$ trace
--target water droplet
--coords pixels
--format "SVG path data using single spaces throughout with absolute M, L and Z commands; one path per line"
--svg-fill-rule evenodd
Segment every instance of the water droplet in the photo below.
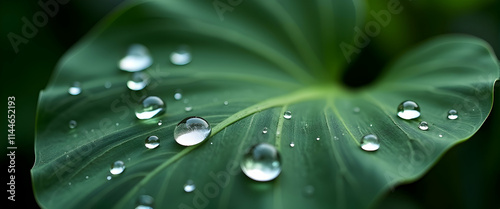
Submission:
M 264 127 L 262 131 L 263 134 L 266 134 L 268 132 L 268 128 L 266 127 Z
M 170 61 L 175 65 L 185 65 L 190 63 L 192 59 L 192 58 L 189 47 L 186 45 L 180 45 L 178 49 L 170 54 Z
M 178 101 L 182 99 L 182 90 L 178 89 L 177 89 L 174 94 L 174 99 Z
M 194 191 L 196 187 L 193 181 L 192 180 L 188 180 L 185 184 L 184 187 L 184 191 L 189 193 L 190 192 Z
M 153 209 L 154 203 L 154 198 L 148 195 L 140 195 L 137 200 L 136 203 L 137 207 L 136 205 L 135 209 Z
M 111 176 L 107 176 L 106 178 L 107 180 L 111 180 L 113 178 Z
M 417 103 L 413 101 L 408 100 L 403 102 L 398 106 L 397 111 L 398 111 L 397 114 L 400 118 L 408 120 L 418 118 L 420 115 L 420 108 Z
M 68 185 L 71 186 L 73 184 L 70 182 L 68 182 Z
M 428 123 L 425 121 L 421 121 L 419 124 L 418 128 L 421 130 L 426 131 L 429 129 Z
M 441 138 L 444 136 L 441 134 L 437 135 Z
M 369 124 L 370 127 L 373 127 L 373 124 Z
M 338 140 L 340 139 L 336 136 L 334 136 L 333 138 L 334 140 Z
M 316 141 L 319 141 L 320 139 L 320 137 L 318 137 L 317 136 Z
M 132 44 L 129 48 L 126 56 L 121 59 L 118 64 L 119 68 L 124 71 L 130 72 L 134 72 L 141 71 L 147 68 L 152 65 L 153 61 L 152 57 L 150 56 L 149 51 L 144 45 L 140 44 Z
M 135 113 L 136 117 L 139 119 L 149 119 L 164 113 L 166 109 L 166 105 L 161 98 L 160 98 L 156 96 L 149 96 L 145 98 L 144 98 L 136 108 Z
M 108 89 L 112 87 L 112 83 L 110 81 L 106 81 L 104 85 L 105 88 Z
M 110 173 L 114 175 L 116 175 L 120 174 L 124 171 L 125 167 L 124 162 L 122 161 L 115 161 L 115 162 L 111 164 Z
M 290 144 L 290 148 L 291 146 L 292 148 L 295 146 L 294 142 L 291 142 Z
M 213 142 L 210 142 L 210 145 L 213 145 Z
M 361 145 L 360 145 L 363 150 L 368 151 L 375 151 L 379 149 L 380 145 L 379 141 L 377 136 L 373 134 L 368 134 L 370 135 L 365 135 L 361 140 Z
M 127 87 L 131 90 L 138 91 L 144 89 L 150 82 L 150 76 L 142 72 L 136 72 L 132 74 L 131 77 L 127 82 Z
M 115 122 L 115 126 L 119 126 L 119 125 L 118 121 L 116 124 Z
M 84 177 L 87 179 L 89 179 L 89 176 Z
M 189 105 L 187 106 L 183 109 L 187 112 L 189 112 L 193 110 L 193 107 Z
M 452 109 L 450 110 L 449 110 L 447 118 L 451 120 L 454 120 L 458 118 L 458 112 L 456 110 Z
M 153 149 L 159 146 L 160 142 L 159 138 L 156 136 L 150 136 L 145 139 L 145 144 L 146 148 L 151 149 Z
M 68 89 L 68 93 L 71 95 L 78 95 L 80 94 L 82 90 L 81 91 L 80 83 L 78 82 L 74 82 L 70 88 Z
M 192 116 L 194 117 L 189 117 L 184 119 L 178 123 L 174 130 L 174 138 L 178 144 L 185 146 L 190 146 L 198 144 L 202 142 L 209 136 L 211 132 L 211 128 L 209 124 L 204 118 L 198 117 Z
M 304 196 L 308 197 L 313 195 L 315 190 L 315 188 L 311 185 L 307 185 L 306 187 L 305 185 L 303 192 Z
M 159 125 L 157 126 L 161 126 L 163 124 L 162 121 L 163 120 L 159 120 L 157 124 Z
M 358 107 L 354 107 L 353 110 L 354 113 L 359 113 L 360 112 L 360 108 Z
M 77 126 L 77 122 L 74 120 L 70 120 L 69 123 L 69 128 L 72 129 L 76 128 Z
M 273 146 L 269 144 L 265 143 L 260 143 L 253 146 L 245 153 L 241 162 L 240 166 L 245 175 L 254 180 L 259 181 L 270 181 L 276 178 L 280 174 L 281 170 L 281 162 L 280 155 L 277 149 Z
M 223 104 L 227 106 L 229 103 L 228 101 L 224 101 L 224 103 Z
M 286 119 L 291 119 L 292 118 L 292 114 L 291 111 L 285 111 L 283 117 Z

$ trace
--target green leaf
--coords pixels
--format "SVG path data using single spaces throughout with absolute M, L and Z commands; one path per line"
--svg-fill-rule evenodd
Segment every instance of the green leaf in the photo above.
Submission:
M 403 56 L 370 86 L 355 90 L 345 87 L 340 81 L 347 62 L 339 46 L 342 42 L 352 44 L 356 19 L 355 3 L 349 1 L 217 1 L 148 1 L 125 4 L 115 12 L 63 57 L 52 80 L 40 96 L 35 143 L 36 161 L 32 170 L 33 186 L 38 201 L 43 208 L 133 208 L 139 195 L 151 195 L 155 201 L 155 208 L 367 208 L 384 192 L 400 183 L 411 182 L 423 175 L 447 149 L 473 135 L 481 126 L 491 110 L 493 86 L 499 75 L 498 63 L 487 43 L 474 37 L 454 35 L 434 39 Z M 256 182 L 245 176 L 238 167 L 244 151 L 260 141 L 275 145 L 281 155 L 283 172 L 272 182 Z M 125 84 L 130 75 L 117 69 L 117 63 L 131 43 L 142 43 L 150 48 L 155 64 L 145 71 L 153 78 L 146 90 L 135 92 L 128 90 Z M 212 134 L 205 143 L 185 148 L 173 140 L 173 129 L 180 120 L 193 115 L 205 118 L 212 126 Z M 136 119 L 133 110 L 139 99 L 147 95 L 157 95 L 167 103 L 167 112 L 160 117 L 144 121 Z M 403 100 L 415 100 L 421 107 L 422 116 L 414 120 L 404 120 L 396 117 L 396 108 Z M 190 45 L 194 61 L 184 67 L 169 64 L 169 54 L 182 44 Z M 362 151 L 359 140 L 366 134 L 376 134 L 380 140 L 380 149 L 374 152 Z M 121 174 L 113 177 L 109 172 L 110 164 L 118 159 L 124 161 L 127 169 Z M 145 137 L 157 135 L 161 141 L 159 148 L 149 150 L 144 147 Z M 81 83 L 82 93 L 74 96 L 68 94 L 68 88 L 75 80 Z M 193 180 L 197 189 L 191 193 L 183 192 L 183 186 L 187 180 Z M 449 109 L 459 110 L 458 120 L 448 120 L 446 116 Z M 177 101 L 172 97 L 176 89 L 182 89 L 184 101 Z M 431 126 L 427 132 L 416 127 L 424 119 Z M 285 111 L 293 112 L 290 121 L 282 118 Z M 68 127 L 70 119 L 79 123 L 73 130 Z M 193 106 L 192 112 L 183 111 L 186 105 Z M 105 82 L 112 82 L 111 88 L 105 88 Z M 268 134 L 261 133 L 264 127 L 268 128 Z M 160 127 L 156 124 L 159 119 L 164 123 Z

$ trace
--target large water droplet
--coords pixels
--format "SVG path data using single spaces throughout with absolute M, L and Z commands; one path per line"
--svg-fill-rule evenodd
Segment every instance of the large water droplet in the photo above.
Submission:
M 365 135 L 361 140 L 361 145 L 360 145 L 363 150 L 368 151 L 375 151 L 379 149 L 380 145 L 379 141 L 377 136 L 373 134 L 368 134 L 370 135 Z
M 190 192 L 194 191 L 196 188 L 196 187 L 193 181 L 191 180 L 189 180 L 185 183 L 184 187 L 184 191 L 189 193 Z
M 127 81 L 127 87 L 131 90 L 138 91 L 143 89 L 149 84 L 151 79 L 150 78 L 146 73 L 140 72 L 136 72 L 132 74 L 130 80 Z
M 114 175 L 116 175 L 120 174 L 124 171 L 125 167 L 124 162 L 122 161 L 115 161 L 115 162 L 111 164 L 110 173 Z
M 420 108 L 417 103 L 413 101 L 408 100 L 403 102 L 398 106 L 397 110 L 397 114 L 400 118 L 408 120 L 418 118 L 420 115 Z
M 292 118 L 292 114 L 291 111 L 285 111 L 283 117 L 286 119 L 291 119 Z
M 185 45 L 181 45 L 178 49 L 170 54 L 170 62 L 171 60 L 172 64 L 179 65 L 185 65 L 191 62 L 192 59 L 189 47 Z
M 82 90 L 81 89 L 80 83 L 78 82 L 74 82 L 70 88 L 68 89 L 68 93 L 71 95 L 78 95 L 80 94 Z
M 266 134 L 268 132 L 268 128 L 266 127 L 264 127 L 262 131 L 263 134 Z
M 130 72 L 134 72 L 141 71 L 147 68 L 152 65 L 153 61 L 152 57 L 150 56 L 149 51 L 144 45 L 138 44 L 132 44 L 129 48 L 126 56 L 121 59 L 118 64 L 119 68 L 122 70 Z
M 153 149 L 159 146 L 160 144 L 160 139 L 156 136 L 150 136 L 145 139 L 145 144 L 146 148 L 151 149 Z
M 451 120 L 454 120 L 458 118 L 458 112 L 456 110 L 452 109 L 450 110 L 449 110 L 447 118 Z
M 277 149 L 273 146 L 269 144 L 265 143 L 260 143 L 251 147 L 245 154 L 240 164 L 242 171 L 250 178 L 257 181 L 269 181 L 274 179 L 280 174 L 281 170 L 281 162 L 280 155 Z
M 211 128 L 209 124 L 204 118 L 198 117 L 192 116 L 194 117 L 189 117 L 184 119 L 178 123 L 174 130 L 174 138 L 178 144 L 185 146 L 190 146 L 198 144 L 202 142 L 209 136 L 211 132 Z
M 419 124 L 418 128 L 421 130 L 426 131 L 429 129 L 428 123 L 425 121 L 421 121 Z
M 72 129 L 76 128 L 77 126 L 77 122 L 74 120 L 70 120 L 69 123 L 69 128 Z
M 161 114 L 165 112 L 166 106 L 162 99 L 156 96 L 148 96 L 140 102 L 136 108 L 135 113 L 135 114 L 138 119 L 149 119 L 153 117 Z
M 135 209 L 153 209 L 154 203 L 154 198 L 148 195 L 140 195 L 137 200 Z

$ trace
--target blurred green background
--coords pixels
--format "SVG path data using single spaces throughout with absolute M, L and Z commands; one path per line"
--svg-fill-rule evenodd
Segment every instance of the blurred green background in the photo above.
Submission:
M 49 17 L 46 25 L 40 27 L 33 38 L 28 39 L 28 43 L 19 45 L 19 52 L 15 53 L 7 37 L 10 32 L 20 35 L 23 26 L 22 17 L 32 19 L 33 15 L 42 10 L 37 1 L 25 1 L 5 0 L 0 2 L 1 30 L 1 69 L 2 87 L 1 118 L 7 118 L 7 96 L 16 96 L 16 144 L 18 148 L 16 152 L 16 204 L 10 204 L 8 208 L 19 207 L 38 208 L 32 193 L 30 171 L 34 161 L 34 152 L 33 147 L 36 110 L 39 91 L 45 87 L 60 57 L 101 19 L 124 0 L 73 0 L 64 5 L 59 5 L 59 10 L 54 17 Z M 453 148 L 422 178 L 415 182 L 394 188 L 377 203 L 377 208 L 500 208 L 500 204 L 497 200 L 500 195 L 500 129 L 500 98 L 500 82 L 496 83 L 495 103 L 492 114 L 478 133 L 471 139 Z M 444 0 L 438 1 L 400 0 L 403 10 L 400 14 L 392 15 L 391 20 L 353 62 L 348 68 L 344 77 L 344 82 L 353 87 L 363 86 L 372 81 L 384 67 L 415 45 L 426 39 L 443 34 L 454 33 L 470 34 L 482 38 L 491 44 L 497 54 L 500 53 L 500 0 Z M 387 1 L 365 1 L 366 21 L 374 20 L 369 11 L 379 11 L 387 8 Z M 8 182 L 7 167 L 9 162 L 6 156 L 7 139 L 5 134 L 1 150 L 3 171 L 2 182 Z M 7 128 L 7 120 L 2 120 L 2 127 Z

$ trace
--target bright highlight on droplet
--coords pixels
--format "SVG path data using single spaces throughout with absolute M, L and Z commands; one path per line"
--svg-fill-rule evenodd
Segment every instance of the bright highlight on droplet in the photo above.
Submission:
M 453 109 L 452 109 L 450 110 L 449 110 L 447 118 L 451 120 L 454 120 L 458 118 L 458 111 L 457 111 Z
M 78 95 L 80 94 L 82 90 L 81 91 L 80 83 L 78 82 L 74 82 L 70 88 L 68 89 L 68 93 L 71 95 Z
M 202 142 L 207 139 L 211 132 L 211 128 L 208 122 L 204 119 L 200 117 L 192 116 L 194 117 L 189 117 L 184 119 L 178 123 L 174 130 L 174 138 L 178 144 L 185 146 L 190 146 L 198 144 Z
M 193 181 L 192 180 L 188 180 L 185 184 L 184 187 L 184 191 L 189 193 L 194 191 L 196 188 L 196 187 Z
M 154 198 L 148 195 L 140 195 L 137 200 L 135 209 L 153 209 L 154 205 Z
M 135 114 L 138 119 L 149 119 L 162 114 L 164 113 L 166 109 L 166 105 L 161 98 L 160 98 L 156 96 L 149 96 L 145 98 L 136 106 Z
M 425 121 L 421 121 L 419 124 L 418 128 L 421 130 L 426 131 L 429 129 L 428 123 Z
M 126 56 L 121 59 L 118 64 L 118 66 L 121 70 L 129 72 L 136 72 L 141 71 L 151 66 L 153 62 L 153 60 L 149 53 L 149 51 L 144 45 L 140 44 L 132 44 L 129 48 Z
M 178 49 L 170 54 L 170 60 L 172 64 L 177 65 L 185 65 L 190 63 L 192 59 L 190 48 L 186 45 L 182 45 L 178 47 Z
M 131 77 L 127 82 L 127 86 L 130 90 L 137 91 L 143 90 L 150 82 L 150 77 L 146 73 L 140 72 L 136 72 L 132 74 Z
M 260 143 L 250 147 L 244 155 L 240 164 L 240 166 L 245 175 L 252 179 L 256 181 L 270 181 L 276 178 L 281 172 L 281 162 L 280 155 L 277 149 L 273 146 L 269 144 L 265 143 Z
M 288 120 L 289 119 L 293 118 L 292 117 L 292 115 L 291 111 L 285 111 L 283 117 Z
M 379 149 L 380 145 L 379 140 L 377 136 L 373 134 L 368 134 L 370 135 L 366 135 L 361 139 L 361 143 L 360 146 L 363 150 L 368 151 L 375 151 Z
M 159 146 L 160 144 L 160 139 L 156 136 L 152 135 L 154 136 L 148 136 L 145 140 L 145 147 L 149 149 L 153 149 Z
M 114 175 L 118 175 L 122 173 L 124 171 L 125 167 L 124 162 L 122 161 L 115 161 L 115 162 L 111 164 L 110 173 Z
M 413 101 L 408 100 L 403 102 L 398 106 L 397 110 L 397 114 L 400 118 L 408 120 L 417 118 L 421 115 L 420 110 L 420 108 L 417 103 Z

